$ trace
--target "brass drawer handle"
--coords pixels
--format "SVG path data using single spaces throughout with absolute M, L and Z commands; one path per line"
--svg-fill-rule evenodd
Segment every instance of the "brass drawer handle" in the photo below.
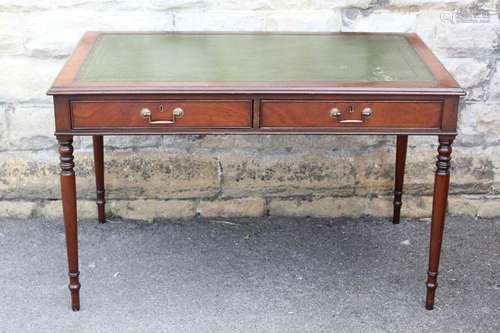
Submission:
M 341 113 L 339 109 L 335 107 L 330 110 L 330 115 L 332 118 L 336 118 L 341 116 Z
M 182 118 L 184 114 L 184 110 L 179 107 L 175 107 L 172 113 L 172 120 L 163 120 L 153 121 L 151 118 L 151 111 L 149 108 L 145 108 L 141 109 L 140 113 L 142 117 L 148 120 L 149 124 L 157 125 L 160 124 L 174 124 L 177 118 Z
M 342 114 L 340 110 L 336 107 L 330 109 L 330 116 L 333 118 L 337 119 L 339 123 L 363 123 L 365 119 L 371 116 L 373 112 L 373 110 L 369 107 L 365 107 L 362 111 L 361 113 L 363 117 L 364 118 L 360 120 L 354 119 L 340 120 L 340 118 Z
M 370 107 L 366 107 L 362 110 L 362 114 L 364 117 L 368 117 L 372 115 L 373 111 Z

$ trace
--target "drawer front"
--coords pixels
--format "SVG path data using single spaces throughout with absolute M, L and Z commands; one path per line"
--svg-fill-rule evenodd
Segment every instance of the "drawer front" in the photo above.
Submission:
M 97 128 L 180 128 L 252 128 L 252 104 L 250 100 L 160 100 L 130 100 L 128 101 L 71 101 L 71 108 L 72 127 L 76 129 Z
M 295 128 L 330 128 L 353 127 L 384 128 L 425 129 L 436 129 L 441 127 L 442 109 L 442 101 L 436 101 L 339 101 L 295 101 L 263 100 L 261 105 L 260 126 L 266 128 L 282 127 Z

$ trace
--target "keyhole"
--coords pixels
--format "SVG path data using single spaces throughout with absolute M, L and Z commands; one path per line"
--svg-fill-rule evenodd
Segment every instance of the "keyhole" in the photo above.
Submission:
M 164 112 L 164 110 L 163 105 L 160 105 L 159 108 L 159 112 Z
M 354 109 L 353 106 L 349 106 L 348 108 L 348 112 L 351 113 L 355 110 Z

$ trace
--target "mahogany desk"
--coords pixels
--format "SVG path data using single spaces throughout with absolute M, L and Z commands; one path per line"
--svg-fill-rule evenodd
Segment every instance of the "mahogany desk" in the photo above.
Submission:
M 300 33 L 106 33 L 90 32 L 85 34 L 47 94 L 54 96 L 56 135 L 59 144 L 62 198 L 69 270 L 69 286 L 73 311 L 80 309 L 77 233 L 77 209 L 73 152 L 73 135 L 93 136 L 99 223 L 105 221 L 103 135 L 188 134 L 343 134 L 355 135 L 384 134 L 397 136 L 393 223 L 399 222 L 408 135 L 436 135 L 439 142 L 435 176 L 426 303 L 426 309 L 433 309 L 448 193 L 451 147 L 456 134 L 458 101 L 464 92 L 416 34 L 331 33 L 312 34 Z

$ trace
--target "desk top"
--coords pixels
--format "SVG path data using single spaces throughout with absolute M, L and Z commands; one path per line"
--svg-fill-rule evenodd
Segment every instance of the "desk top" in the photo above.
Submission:
M 416 34 L 324 33 L 320 34 L 288 33 L 109 33 L 88 32 L 83 38 L 51 88 L 48 94 L 122 93 L 235 92 L 259 92 L 280 93 L 293 92 L 386 93 L 420 93 L 462 95 L 463 91 Z

